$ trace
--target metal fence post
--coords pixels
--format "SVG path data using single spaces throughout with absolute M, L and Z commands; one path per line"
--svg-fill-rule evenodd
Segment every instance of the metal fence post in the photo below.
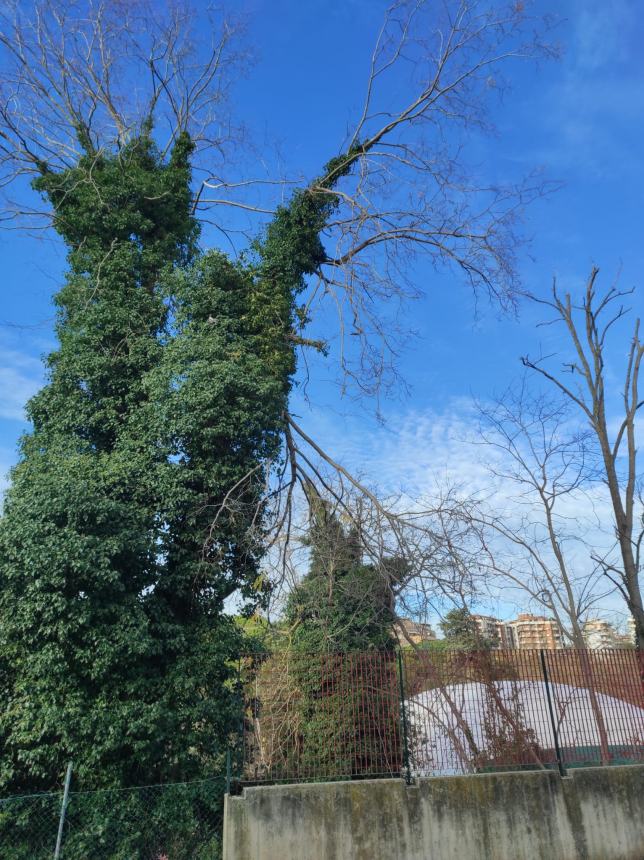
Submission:
M 61 856 L 61 852 L 65 819 L 69 798 L 69 794 L 72 772 L 72 762 L 69 762 L 67 766 L 62 803 L 61 808 L 57 838 L 54 856 L 54 860 L 58 860 Z
M 407 726 L 407 719 L 405 699 L 405 690 L 402 655 L 399 649 L 397 653 L 398 660 L 401 714 L 403 741 L 403 765 L 405 773 L 405 781 L 407 785 L 412 785 L 412 780 L 410 766 L 410 761 Z
M 242 663 L 240 659 L 237 666 L 236 688 L 238 715 L 239 720 L 238 729 L 238 734 L 231 755 L 231 786 L 233 781 L 236 780 L 237 791 L 244 772 L 246 752 L 246 691 L 242 675 Z M 251 667 L 251 671 L 255 672 L 255 664 L 253 660 Z M 234 760 L 232 757 L 234 752 Z
M 561 750 L 559 745 L 558 732 L 555 717 L 551 694 L 550 683 L 548 674 L 544 649 L 540 649 L 540 657 L 542 670 L 546 691 L 547 701 L 550 720 L 553 734 L 556 758 L 560 775 L 565 777 L 565 770 Z

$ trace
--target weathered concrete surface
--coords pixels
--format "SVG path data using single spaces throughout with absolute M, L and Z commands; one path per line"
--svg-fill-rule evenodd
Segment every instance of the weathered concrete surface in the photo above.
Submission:
M 563 779 L 554 771 L 527 772 L 423 779 L 408 788 L 398 779 L 246 788 L 241 797 L 227 797 L 224 827 L 224 860 L 644 860 L 644 766 L 579 769 Z

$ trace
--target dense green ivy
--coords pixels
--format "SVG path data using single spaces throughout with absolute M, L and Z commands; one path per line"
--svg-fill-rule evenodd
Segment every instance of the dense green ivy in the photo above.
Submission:
M 69 274 L 56 298 L 58 347 L 48 358 L 48 383 L 27 406 L 34 429 L 24 437 L 0 524 L 0 633 L 4 706 L 0 721 L 0 783 L 3 793 L 58 787 L 66 760 L 74 759 L 76 784 L 87 788 L 190 778 L 221 766 L 221 754 L 235 720 L 235 700 L 229 684 L 229 660 L 240 648 L 239 628 L 222 612 L 223 600 L 247 575 L 235 542 L 246 526 L 228 519 L 218 541 L 216 570 L 205 580 L 201 574 L 206 510 L 266 449 L 253 416 L 268 387 L 260 381 L 239 382 L 258 368 L 228 348 L 225 320 L 203 332 L 207 290 L 211 290 L 209 313 L 238 317 L 239 308 L 222 300 L 232 268 L 209 263 L 208 276 L 189 268 L 199 229 L 190 214 L 190 142 L 182 137 L 167 162 L 163 162 L 149 139 L 138 139 L 113 156 L 89 153 L 67 174 L 44 174 L 35 186 L 55 204 L 55 227 L 68 245 Z M 188 301 L 188 279 L 199 286 Z M 241 391 L 237 410 L 228 405 Z M 226 380 L 236 380 L 225 399 Z
M 325 177 L 281 207 L 243 264 L 233 263 L 220 253 L 198 254 L 199 227 L 191 213 L 191 140 L 181 135 L 167 161 L 161 157 L 146 133 L 111 154 L 87 149 L 75 167 L 59 174 L 44 169 L 34 187 L 54 205 L 54 226 L 68 248 L 68 277 L 56 296 L 58 348 L 47 357 L 48 384 L 27 404 L 32 428 L 23 438 L 0 522 L 0 678 L 4 707 L 0 719 L 0 789 L 2 794 L 58 788 L 66 761 L 74 760 L 76 787 L 96 788 L 195 778 L 221 769 L 223 751 L 237 725 L 237 705 L 230 665 L 243 646 L 241 629 L 224 610 L 225 600 L 235 593 L 258 600 L 265 517 L 263 491 L 271 469 L 281 456 L 284 416 L 296 368 L 297 334 L 303 324 L 296 299 L 326 256 L 320 235 L 337 202 L 331 186 L 352 165 L 349 157 L 328 164 Z
M 262 355 L 264 333 L 250 312 L 254 288 L 253 277 L 247 270 L 228 261 L 222 254 L 211 252 L 202 256 L 192 267 L 174 272 L 167 284 L 172 324 L 159 366 L 146 379 L 149 395 L 149 409 L 142 416 L 141 437 L 153 425 L 164 453 L 156 482 L 163 488 L 163 530 L 159 538 L 159 549 L 165 560 L 165 577 L 156 588 L 157 598 L 163 594 L 166 603 L 186 613 L 195 612 L 194 595 L 204 596 L 207 611 L 221 611 L 224 599 L 240 588 L 251 597 L 262 552 L 263 494 L 270 464 L 279 458 L 285 397 L 283 379 Z
M 299 765 L 305 773 L 343 776 L 396 773 L 400 766 L 399 718 L 393 631 L 394 613 L 391 572 L 363 563 L 359 538 L 354 529 L 347 530 L 323 502 L 316 502 L 310 531 L 311 561 L 309 571 L 289 597 L 286 615 L 292 630 L 291 661 L 299 696 L 302 747 Z

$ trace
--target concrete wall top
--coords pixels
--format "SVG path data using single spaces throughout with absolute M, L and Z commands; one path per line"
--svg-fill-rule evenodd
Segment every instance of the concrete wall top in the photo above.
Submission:
M 273 786 L 245 788 L 242 796 L 226 798 L 224 834 L 224 860 L 428 860 L 603 860 L 644 860 L 644 765 L 578 769 L 563 779 L 556 771 L 515 772 L 421 779 L 408 788 L 402 780 L 374 780 Z

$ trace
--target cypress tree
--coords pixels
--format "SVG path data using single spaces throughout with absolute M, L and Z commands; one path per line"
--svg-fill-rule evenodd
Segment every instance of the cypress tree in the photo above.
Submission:
M 359 537 L 354 528 L 347 530 L 326 504 L 318 500 L 314 505 L 310 533 L 311 559 L 309 571 L 289 598 L 286 615 L 292 630 L 293 666 L 300 697 L 302 749 L 300 762 L 304 776 L 362 776 L 397 773 L 400 769 L 400 751 L 398 698 L 393 631 L 394 613 L 392 579 L 396 566 L 392 561 L 388 571 L 363 563 Z
M 235 591 L 257 598 L 264 520 L 263 494 L 270 464 L 279 455 L 282 421 L 293 365 L 287 331 L 291 316 L 280 316 L 287 286 L 270 291 L 260 266 L 233 265 L 221 254 L 196 255 L 197 227 L 190 214 L 190 140 L 182 136 L 166 163 L 148 138 L 137 139 L 113 156 L 91 152 L 66 174 L 45 173 L 36 186 L 55 203 L 57 230 L 68 245 L 69 274 L 56 299 L 59 348 L 47 358 L 48 384 L 27 405 L 33 429 L 24 436 L 0 525 L 0 673 L 6 708 L 0 719 L 0 788 L 5 793 L 57 789 L 67 760 L 73 759 L 75 789 L 137 785 L 223 775 L 223 753 L 238 725 L 240 712 L 232 677 L 232 659 L 242 651 L 242 634 L 223 606 Z M 216 840 L 217 793 L 208 782 L 170 818 L 160 795 L 158 809 L 142 796 L 128 795 L 128 817 L 141 823 L 133 831 L 119 826 L 119 809 L 112 819 L 108 801 L 87 806 L 65 846 L 82 852 L 99 837 L 130 856 L 179 842 L 187 859 L 196 843 L 211 857 Z M 18 852 L 30 845 L 32 822 L 0 821 L 1 840 Z M 272 286 L 285 283 L 274 266 Z
M 377 650 L 391 650 L 394 642 L 392 632 L 394 617 L 392 586 L 388 572 L 363 563 L 359 536 L 354 528 L 345 529 L 336 514 L 330 511 L 328 505 L 319 500 L 315 504 L 309 532 L 309 542 L 311 553 L 309 571 L 290 596 L 287 611 L 287 618 L 294 627 L 293 647 L 300 652 L 343 652 Z

